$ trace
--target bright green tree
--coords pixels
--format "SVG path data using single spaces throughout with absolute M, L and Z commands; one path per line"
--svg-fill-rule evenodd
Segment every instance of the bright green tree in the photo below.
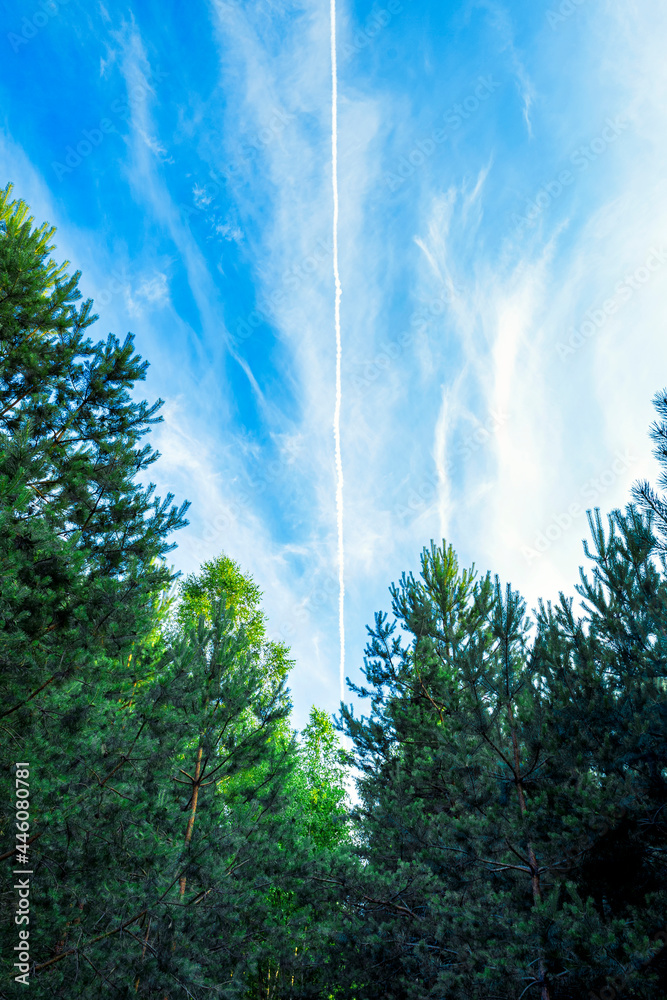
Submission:
M 337 735 L 331 715 L 312 705 L 309 720 L 301 735 L 301 752 L 299 773 L 308 832 L 315 843 L 324 847 L 331 847 L 349 838 L 347 823 L 349 806 L 346 785 L 348 769 L 348 758 Z
M 278 683 L 285 678 L 293 665 L 287 644 L 267 639 L 267 617 L 261 606 L 262 593 L 250 575 L 241 571 L 239 564 L 224 554 L 207 561 L 196 574 L 191 574 L 179 583 L 175 608 L 171 622 L 171 633 L 179 634 L 196 625 L 201 614 L 210 625 L 212 605 L 221 598 L 232 611 L 236 625 L 242 626 L 251 645 L 256 648 L 264 664 L 268 684 Z
M 135 649 L 133 682 L 124 664 L 101 660 L 99 677 L 88 679 L 78 694 L 62 690 L 52 698 L 43 726 L 29 738 L 34 761 L 49 761 L 48 769 L 35 766 L 33 780 L 38 787 L 33 816 L 43 835 L 31 845 L 34 912 L 40 914 L 30 938 L 35 963 L 30 988 L 36 997 L 87 997 L 108 987 L 122 996 L 162 996 L 178 991 L 202 998 L 222 984 L 227 996 L 245 996 L 245 982 L 262 956 L 262 937 L 267 920 L 266 890 L 283 876 L 275 824 L 282 825 L 284 790 L 294 766 L 294 751 L 271 738 L 287 712 L 282 686 L 266 692 L 261 665 L 243 633 L 218 604 L 210 627 L 202 625 L 170 650 L 149 643 Z M 18 731 L 13 736 L 15 750 L 23 759 L 26 741 Z M 253 709 L 253 726 L 236 725 L 250 704 Z M 224 791 L 239 773 L 245 778 L 231 798 Z M 261 765 L 261 783 L 247 780 Z M 3 949 L 5 963 L 12 949 Z
M 280 876 L 268 885 L 257 910 L 265 913 L 264 932 L 255 939 L 262 956 L 247 984 L 247 1000 L 260 995 L 279 1000 L 328 997 L 338 981 L 335 941 L 343 915 L 336 880 L 329 875 L 345 855 L 350 841 L 343 761 L 347 758 L 337 738 L 330 716 L 313 706 L 307 726 L 301 734 L 294 760 L 295 766 L 283 788 L 283 800 L 280 822 L 272 825 L 281 860 Z
M 313 706 L 299 742 L 286 714 L 276 725 L 269 739 L 292 759 L 293 768 L 282 790 L 282 811 L 279 823 L 274 816 L 267 817 L 283 863 L 280 881 L 266 882 L 265 894 L 255 897 L 256 914 L 264 913 L 264 932 L 259 931 L 255 940 L 257 963 L 247 982 L 248 998 L 259 992 L 270 997 L 306 995 L 323 986 L 331 924 L 335 917 L 337 904 L 333 885 L 326 890 L 319 878 L 321 869 L 326 868 L 325 852 L 334 850 L 348 839 L 344 755 L 330 717 Z M 267 691 L 285 679 L 292 664 L 287 646 L 267 640 L 267 618 L 261 607 L 261 592 L 250 575 L 243 572 L 238 564 L 223 554 L 206 562 L 197 573 L 191 574 L 179 584 L 177 602 L 165 634 L 184 637 L 211 620 L 212 608 L 220 601 L 238 628 L 243 630 L 263 669 Z M 262 786 L 270 775 L 271 759 L 270 755 L 226 780 L 223 792 L 228 807 L 232 812 L 253 787 Z M 253 724 L 251 705 L 235 720 L 239 733 Z

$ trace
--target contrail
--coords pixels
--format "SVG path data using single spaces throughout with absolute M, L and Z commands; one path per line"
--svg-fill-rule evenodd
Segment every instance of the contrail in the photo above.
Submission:
M 345 595 L 344 576 L 343 503 L 343 474 L 340 441 L 340 421 L 342 394 L 341 381 L 341 364 L 342 356 L 340 314 L 340 305 L 342 292 L 338 262 L 338 220 L 339 202 L 338 198 L 337 117 L 337 69 L 336 46 L 336 0 L 330 0 L 332 87 L 332 176 L 333 198 L 333 268 L 335 287 L 336 374 L 336 395 L 333 427 L 335 447 L 336 485 L 336 503 L 338 538 L 339 600 L 340 672 L 340 698 L 344 701 L 345 660 L 344 599 Z

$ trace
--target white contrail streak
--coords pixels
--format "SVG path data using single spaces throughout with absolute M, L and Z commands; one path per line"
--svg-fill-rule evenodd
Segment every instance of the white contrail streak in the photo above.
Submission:
M 336 477 L 336 504 L 338 539 L 339 601 L 340 673 L 340 698 L 344 701 L 345 662 L 344 599 L 345 595 L 344 576 L 343 505 L 343 476 L 340 441 L 340 421 L 342 396 L 341 379 L 342 348 L 341 344 L 340 305 L 342 292 L 338 262 L 338 215 L 339 211 L 337 137 L 338 128 L 337 113 L 337 69 L 336 46 L 336 0 L 330 0 L 332 87 L 332 176 L 333 198 L 333 268 L 335 287 L 336 374 L 336 390 L 333 428 L 334 432 Z

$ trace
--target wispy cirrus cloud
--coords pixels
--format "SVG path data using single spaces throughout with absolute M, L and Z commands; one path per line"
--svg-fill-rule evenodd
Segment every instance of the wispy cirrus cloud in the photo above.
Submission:
M 339 118 L 343 369 L 342 454 L 345 471 L 348 669 L 358 678 L 368 621 L 388 604 L 387 585 L 417 565 L 421 546 L 446 534 L 464 561 L 496 571 L 534 599 L 573 589 L 585 530 L 583 504 L 622 505 L 632 480 L 653 470 L 648 436 L 651 394 L 667 380 L 662 314 L 667 268 L 664 104 L 667 86 L 663 55 L 667 15 L 647 0 L 578 5 L 574 14 L 552 25 L 547 5 L 512 6 L 497 0 L 384 4 L 369 14 L 339 0 Z M 313 701 L 333 710 L 337 705 L 336 526 L 333 432 L 335 353 L 331 267 L 330 80 L 328 5 L 306 0 L 277 4 L 217 0 L 188 12 L 81 8 L 72 0 L 67 10 L 0 68 L 3 109 L 0 161 L 39 216 L 59 225 L 58 252 L 83 268 L 83 293 L 93 295 L 105 329 L 135 331 L 140 352 L 152 362 L 142 394 L 169 400 L 154 440 L 164 456 L 152 469 L 159 491 L 191 499 L 191 527 L 179 535 L 173 563 L 188 573 L 223 549 L 254 574 L 264 593 L 272 634 L 291 643 L 297 663 L 291 682 L 301 723 Z M 84 140 L 92 148 L 57 178 L 52 164 Z M 33 112 L 19 114 L 5 98 L 11 88 L 24 90 Z M 96 147 L 83 135 L 107 117 L 115 128 Z
M 440 494 L 456 512 L 451 527 L 459 547 L 522 587 L 533 601 L 540 595 L 553 597 L 561 587 L 571 591 L 582 556 L 580 539 L 587 531 L 584 523 L 555 540 L 548 553 L 521 566 L 520 553 L 531 548 L 546 520 L 580 499 L 582 483 L 596 482 L 594 473 L 616 459 L 617 451 L 632 457 L 606 487 L 588 488 L 589 506 L 598 503 L 605 509 L 628 502 L 630 482 L 652 466 L 647 436 L 651 396 L 667 371 L 667 355 L 658 330 L 667 275 L 656 263 L 650 278 L 644 263 L 652 248 L 663 248 L 667 202 L 658 164 L 664 155 L 660 104 L 665 92 L 664 69 L 659 68 L 652 13 L 645 7 L 630 29 L 620 5 L 588 21 L 590 47 L 580 62 L 570 63 L 570 94 L 587 87 L 592 137 L 610 112 L 618 111 L 632 126 L 600 165 L 594 199 L 585 200 L 597 147 L 577 179 L 579 202 L 545 213 L 531 239 L 517 243 L 511 230 L 504 236 L 484 186 L 479 195 L 484 217 L 475 233 L 477 244 L 473 262 L 460 253 L 465 234 L 461 215 L 453 212 L 454 198 L 424 191 L 426 236 L 420 238 L 426 272 L 464 288 L 453 300 L 448 317 L 468 375 L 462 390 L 471 406 L 476 398 L 510 413 L 509 419 L 478 458 L 484 462 L 459 471 L 453 498 L 449 482 Z M 626 305 L 608 316 L 602 336 L 559 364 L 553 347 L 595 301 L 613 300 L 618 294 Z M 494 253 L 486 251 L 492 226 L 499 227 Z M 456 419 L 449 406 L 448 433 L 456 435 Z M 441 447 L 442 425 L 434 427 L 434 448 Z M 458 258 L 460 268 L 455 279 L 450 275 L 450 260 Z M 493 171 L 502 178 L 504 163 L 495 161 Z M 635 61 L 643 63 L 641 72 L 634 74 Z M 533 126 L 542 127 L 537 112 Z M 443 387 L 443 401 L 452 390 Z

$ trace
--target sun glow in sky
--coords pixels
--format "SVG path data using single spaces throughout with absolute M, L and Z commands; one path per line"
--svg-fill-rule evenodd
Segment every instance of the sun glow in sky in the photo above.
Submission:
M 649 0 L 470 0 L 381 0 L 376 4 L 338 0 L 338 156 L 342 363 L 341 453 L 345 474 L 346 668 L 358 683 L 368 624 L 377 610 L 389 610 L 388 585 L 418 565 L 420 550 L 433 539 L 452 542 L 463 564 L 490 570 L 522 591 L 529 604 L 574 589 L 586 534 L 586 508 L 623 506 L 637 477 L 656 478 L 648 433 L 652 395 L 667 383 L 664 303 L 667 280 L 666 8 Z M 332 429 L 336 366 L 332 228 L 330 0 L 211 0 L 197 4 L 13 0 L 2 5 L 0 76 L 0 184 L 11 180 L 37 218 L 57 225 L 57 256 L 82 270 L 81 289 L 95 300 L 97 337 L 134 331 L 137 351 L 152 364 L 140 397 L 165 399 L 164 420 L 151 437 L 163 458 L 150 470 L 160 493 L 191 500 L 190 526 L 174 536 L 173 565 L 187 573 L 223 550 L 252 574 L 263 591 L 272 636 L 289 642 L 297 663 L 290 679 L 297 726 L 305 725 L 311 703 L 334 712 L 339 703 L 336 472 Z

